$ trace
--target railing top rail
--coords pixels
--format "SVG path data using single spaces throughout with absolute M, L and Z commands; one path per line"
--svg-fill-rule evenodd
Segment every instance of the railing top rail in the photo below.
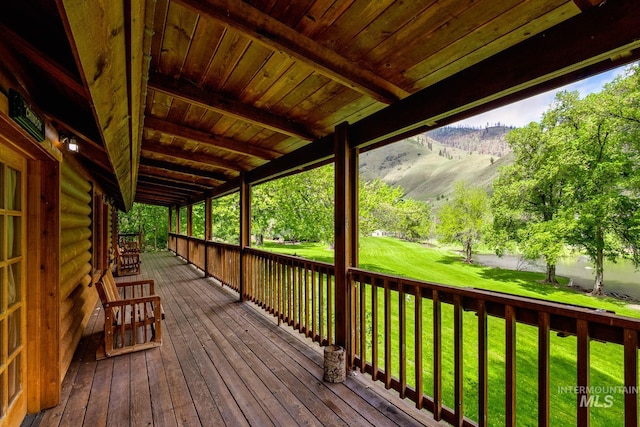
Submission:
M 233 249 L 238 250 L 241 248 L 237 245 L 222 242 L 214 241 L 208 241 L 204 239 L 192 236 L 187 236 L 179 233 L 169 232 L 169 236 L 183 239 L 187 240 L 196 241 L 203 244 L 215 246 L 220 246 L 225 247 L 229 249 Z
M 329 263 L 307 259 L 302 257 L 289 255 L 252 248 L 244 248 L 247 252 L 255 255 L 274 258 L 280 260 L 285 260 L 291 263 L 297 264 L 301 264 L 312 265 L 330 271 L 334 270 L 334 265 Z

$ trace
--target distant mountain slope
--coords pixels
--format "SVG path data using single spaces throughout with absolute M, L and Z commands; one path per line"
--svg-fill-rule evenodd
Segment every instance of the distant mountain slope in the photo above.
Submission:
M 511 151 L 505 140 L 505 135 L 514 128 L 498 125 L 494 126 L 482 128 L 456 127 L 444 127 L 425 133 L 426 137 L 430 138 L 443 144 L 450 147 L 457 148 L 468 153 L 487 154 L 498 157 L 501 157 Z
M 360 168 L 363 179 L 372 180 L 379 178 L 391 185 L 396 185 L 405 189 L 407 197 L 431 202 L 436 207 L 451 195 L 454 183 L 459 180 L 464 180 L 483 187 L 490 191 L 493 180 L 497 177 L 499 166 L 513 163 L 513 157 L 504 137 L 512 128 L 498 126 L 484 129 L 460 128 L 443 128 L 361 154 Z

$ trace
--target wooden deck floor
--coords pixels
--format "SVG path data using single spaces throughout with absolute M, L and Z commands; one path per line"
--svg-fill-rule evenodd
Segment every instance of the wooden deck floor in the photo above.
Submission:
M 237 294 L 220 286 L 169 252 L 143 255 L 143 274 L 128 279 L 154 278 L 157 292 L 161 295 L 166 316 L 163 333 L 163 347 L 97 361 L 95 356 L 103 324 L 102 310 L 97 306 L 63 383 L 62 401 L 57 407 L 26 417 L 23 426 L 206 426 L 272 426 L 312 425 L 355 426 L 372 425 L 379 426 L 446 425 L 434 421 L 428 412 L 416 410 L 412 403 L 396 398 L 397 394 L 357 374 L 339 385 L 322 382 L 322 348 L 285 326 L 277 326 L 275 319 L 249 303 L 239 303 Z

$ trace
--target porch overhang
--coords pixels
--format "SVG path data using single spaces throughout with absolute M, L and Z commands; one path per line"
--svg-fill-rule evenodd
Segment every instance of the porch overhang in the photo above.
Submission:
M 63 133 L 72 133 L 82 140 L 77 158 L 97 176 L 121 209 L 128 209 L 134 201 L 164 205 L 184 205 L 239 189 L 241 173 L 252 184 L 332 160 L 335 125 L 349 122 L 349 139 L 354 147 L 368 149 L 468 117 L 639 59 L 640 55 L 640 5 L 632 0 L 599 2 L 562 0 L 506 3 L 487 0 L 471 3 L 347 3 L 331 8 L 323 2 L 240 2 L 221 0 L 165 0 L 116 3 L 101 0 L 48 2 L 31 0 L 4 5 L 0 24 L 5 35 L 0 43 L 10 74 L 22 77 L 3 85 L 17 88 Z

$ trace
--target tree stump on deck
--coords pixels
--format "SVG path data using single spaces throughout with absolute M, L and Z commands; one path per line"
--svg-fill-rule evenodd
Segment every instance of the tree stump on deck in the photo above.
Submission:
M 343 347 L 334 345 L 324 347 L 324 381 L 334 383 L 343 382 L 346 378 L 346 366 L 345 351 Z

